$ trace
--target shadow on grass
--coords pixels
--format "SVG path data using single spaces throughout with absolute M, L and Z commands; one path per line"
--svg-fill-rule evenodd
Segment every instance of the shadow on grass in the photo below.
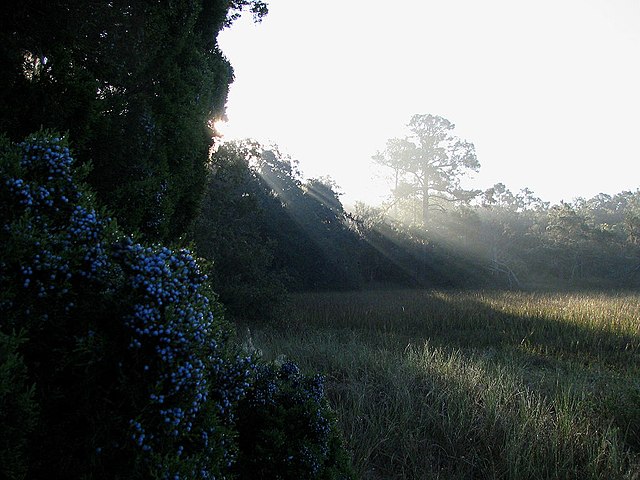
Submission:
M 542 304 L 536 295 L 507 292 L 422 292 L 405 290 L 332 294 L 309 294 L 301 297 L 300 320 L 320 330 L 336 332 L 334 341 L 357 338 L 347 349 L 362 350 L 360 360 L 348 360 L 344 379 L 336 378 L 335 403 L 351 402 L 349 428 L 359 430 L 354 438 L 372 433 L 357 422 L 379 423 L 376 433 L 381 442 L 365 455 L 370 459 L 376 456 L 395 465 L 395 473 L 416 463 L 415 455 L 404 454 L 408 438 L 430 456 L 430 466 L 456 478 L 482 478 L 488 474 L 504 478 L 531 477 L 531 465 L 506 467 L 497 448 L 512 443 L 526 455 L 552 458 L 542 479 L 570 475 L 595 478 L 607 469 L 597 457 L 614 455 L 595 443 L 616 443 L 617 434 L 601 433 L 614 423 L 623 438 L 619 448 L 639 450 L 640 407 L 637 382 L 639 339 L 614 318 L 594 322 L 575 306 L 581 297 L 548 297 Z M 416 372 L 394 370 L 393 361 L 407 352 L 407 345 L 419 346 L 428 343 L 427 356 L 439 351 L 439 357 L 422 363 L 428 374 L 412 377 Z M 396 378 L 404 376 L 423 385 L 417 389 Z M 563 430 L 559 423 L 579 421 L 583 424 L 564 426 L 564 438 L 557 438 Z M 592 462 L 592 475 L 587 475 L 579 464 Z M 404 423 L 397 416 L 405 416 L 406 433 L 393 430 Z M 572 443 L 571 437 L 598 437 L 592 440 Z M 532 447 L 540 433 L 542 444 Z M 390 424 L 384 421 L 385 416 L 395 419 Z M 363 362 L 355 369 L 351 368 L 356 361 Z M 490 390 L 505 390 L 499 396 Z M 511 387 L 503 386 L 508 376 Z M 429 362 L 439 365 L 430 369 Z M 552 464 L 559 461 L 568 465 Z
M 640 370 L 640 336 L 612 327 L 626 319 L 610 318 L 601 322 L 589 320 L 589 324 L 579 318 L 567 320 L 567 312 L 562 310 L 562 298 L 547 295 L 547 304 L 539 308 L 536 294 L 505 292 L 424 292 L 411 290 L 326 294 L 308 294 L 303 297 L 304 305 L 297 305 L 303 322 L 335 328 L 357 329 L 372 334 L 372 339 L 379 339 L 381 334 L 412 341 L 429 340 L 439 346 L 469 350 L 491 350 L 521 352 L 522 357 L 542 366 L 559 366 L 567 364 L 606 369 Z M 508 302 L 530 302 L 521 308 Z M 575 305 L 577 297 L 566 295 L 566 299 Z M 636 312 L 636 321 L 640 321 L 640 312 Z M 610 317 L 616 313 L 602 311 Z M 575 308 L 568 304 L 567 309 Z

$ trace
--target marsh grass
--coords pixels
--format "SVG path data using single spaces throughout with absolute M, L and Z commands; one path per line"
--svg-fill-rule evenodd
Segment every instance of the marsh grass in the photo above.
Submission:
M 401 290 L 348 293 L 304 293 L 293 298 L 293 313 L 286 323 L 253 327 L 249 335 L 266 358 L 287 357 L 297 361 L 306 370 L 324 372 L 328 379 L 328 395 L 336 411 L 356 468 L 362 479 L 411 478 L 599 479 L 638 478 L 640 471 L 640 301 L 637 295 L 592 293 L 457 292 Z

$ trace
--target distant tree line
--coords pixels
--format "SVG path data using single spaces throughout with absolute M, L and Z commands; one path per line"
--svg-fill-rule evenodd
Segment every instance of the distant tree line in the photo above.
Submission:
M 530 191 L 526 190 L 515 195 L 500 183 L 483 193 L 479 204 L 473 209 L 472 214 L 480 229 L 465 232 L 467 242 L 474 242 L 481 248 L 479 252 L 498 273 L 505 270 L 517 273 L 525 285 L 550 283 L 571 286 L 637 287 L 640 283 L 640 247 L 638 235 L 640 227 L 640 190 L 620 192 L 614 195 L 600 194 L 589 199 L 579 198 L 574 201 L 551 205 L 533 197 Z
M 574 287 L 637 288 L 640 284 L 640 256 L 638 232 L 640 227 L 640 190 L 620 192 L 614 195 L 600 194 L 590 199 L 579 198 L 573 201 L 553 205 L 538 198 L 528 188 L 514 194 L 503 184 L 499 183 L 479 194 L 471 203 L 461 203 L 448 210 L 434 212 L 424 235 L 435 248 L 457 252 L 456 256 L 449 258 L 463 259 L 477 269 L 473 282 L 479 286 L 488 286 L 570 288 Z M 385 231 L 388 238 L 397 238 L 399 234 L 417 228 L 410 221 L 413 215 L 411 206 L 391 217 L 389 208 L 373 208 L 358 204 L 355 216 L 365 225 L 369 225 L 366 235 Z
M 346 211 L 341 203 L 338 186 L 329 178 L 303 180 L 296 163 L 273 147 L 268 148 L 253 141 L 225 142 L 214 155 L 202 210 L 196 224 L 194 240 L 198 253 L 209 260 L 216 291 L 233 314 L 249 319 L 277 317 L 286 291 L 375 288 L 387 286 L 472 288 L 487 287 L 536 288 L 574 288 L 578 287 L 637 288 L 640 284 L 640 191 L 629 191 L 553 205 L 543 201 L 527 188 L 516 194 L 500 183 L 484 191 L 467 192 L 441 200 L 433 195 L 426 219 L 422 195 L 405 196 L 406 189 L 393 190 L 399 193 L 382 206 L 374 207 L 358 202 L 352 211 Z

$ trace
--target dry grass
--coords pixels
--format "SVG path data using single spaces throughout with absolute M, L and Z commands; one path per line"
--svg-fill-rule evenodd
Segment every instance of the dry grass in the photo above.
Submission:
M 594 479 L 637 478 L 640 474 L 640 298 L 631 294 L 552 294 L 501 292 L 454 292 L 403 290 L 305 294 L 294 297 L 292 316 L 280 325 L 267 325 L 251 328 L 252 341 L 268 359 L 283 355 L 298 362 L 306 370 L 326 373 L 331 401 L 337 413 L 356 468 L 362 478 L 425 478 Z

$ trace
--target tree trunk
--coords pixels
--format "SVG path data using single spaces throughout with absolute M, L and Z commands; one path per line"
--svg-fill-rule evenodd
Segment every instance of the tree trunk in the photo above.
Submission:
M 394 193 L 395 199 L 393 205 L 393 216 L 397 218 L 397 191 L 398 187 L 399 169 L 398 167 L 395 167 L 395 180 Z
M 428 226 L 427 225 L 428 220 L 429 216 L 429 193 L 428 191 L 425 187 L 423 191 L 422 206 L 422 222 L 424 227 Z
M 423 165 L 422 180 L 422 221 L 423 227 L 427 227 L 428 222 L 429 218 L 429 181 L 427 173 L 427 164 Z

